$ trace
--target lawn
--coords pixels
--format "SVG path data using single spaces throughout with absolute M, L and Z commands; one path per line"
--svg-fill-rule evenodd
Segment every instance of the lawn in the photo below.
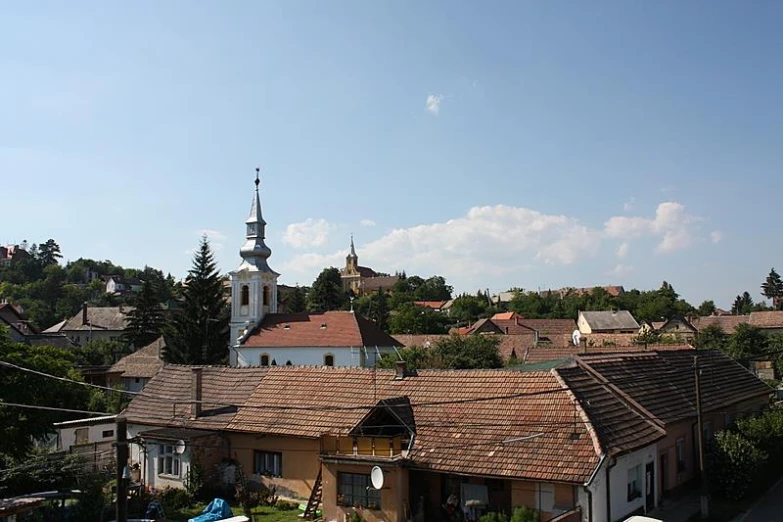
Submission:
M 283 511 L 273 507 L 263 506 L 258 506 L 251 511 L 255 515 L 259 515 L 258 520 L 265 522 L 298 522 L 302 520 L 298 516 L 300 513 L 299 509 Z M 185 522 L 190 518 L 194 517 L 200 514 L 206 506 L 203 503 L 192 508 L 187 508 L 170 513 L 166 513 L 167 517 L 178 522 Z M 234 515 L 239 515 L 243 514 L 241 507 L 231 505 Z

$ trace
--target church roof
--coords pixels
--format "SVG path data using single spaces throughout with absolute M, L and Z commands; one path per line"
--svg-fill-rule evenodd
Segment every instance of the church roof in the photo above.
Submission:
M 401 346 L 400 342 L 384 332 L 377 324 L 353 312 L 339 311 L 329 311 L 322 313 L 314 313 L 268 314 L 257 328 L 242 343 L 242 347 L 380 347 Z

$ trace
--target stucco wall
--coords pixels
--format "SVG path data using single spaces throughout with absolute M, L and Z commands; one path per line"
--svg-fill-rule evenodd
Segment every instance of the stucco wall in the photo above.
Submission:
M 382 466 L 384 473 L 384 486 L 381 491 L 381 510 L 359 509 L 362 518 L 367 522 L 403 522 L 409 518 L 409 473 L 407 469 L 390 466 Z M 372 465 L 368 464 L 359 465 L 338 463 L 325 463 L 323 467 L 323 516 L 325 522 L 343 522 L 355 508 L 337 506 L 338 484 L 338 473 L 342 472 L 364 474 L 369 475 Z
M 377 355 L 374 347 L 368 347 L 365 354 L 365 349 L 361 347 L 276 347 L 266 348 L 242 347 L 237 349 L 237 366 L 259 366 L 262 354 L 268 354 L 270 363 L 274 360 L 278 366 L 283 366 L 289 361 L 294 365 L 314 365 L 319 366 L 324 364 L 324 356 L 331 353 L 334 357 L 334 366 L 373 366 Z M 394 351 L 392 347 L 379 348 L 381 354 Z
M 64 427 L 59 429 L 59 449 L 67 451 L 72 446 L 76 444 L 76 429 L 87 429 L 88 437 L 87 443 L 92 443 L 110 441 L 115 439 L 115 423 L 112 421 L 105 423 L 97 424 L 90 426 L 84 426 Z M 111 435 L 104 437 L 103 435 L 103 431 L 111 431 Z
M 259 437 L 247 434 L 236 434 L 230 436 L 230 442 L 232 455 L 242 466 L 249 481 L 262 484 L 269 488 L 275 487 L 278 495 L 291 498 L 308 499 L 310 495 L 319 471 L 320 461 L 320 441 L 316 439 L 289 437 L 263 436 Z M 282 477 L 271 477 L 254 474 L 254 454 L 255 450 L 262 451 L 278 452 L 282 454 Z
M 657 445 L 654 444 L 617 458 L 616 463 L 610 470 L 611 512 L 611 520 L 622 520 L 627 515 L 639 509 L 645 509 L 645 501 L 648 491 L 645 476 L 645 471 L 647 463 L 654 463 L 654 480 L 651 486 L 656 500 L 659 480 L 657 480 L 658 463 L 657 454 Z M 640 466 L 641 496 L 631 501 L 627 500 L 628 471 L 638 465 Z M 647 506 L 648 511 L 655 506 Z

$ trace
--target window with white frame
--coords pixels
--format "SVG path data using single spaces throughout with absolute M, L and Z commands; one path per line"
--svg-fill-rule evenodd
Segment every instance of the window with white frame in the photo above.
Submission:
M 282 454 L 278 452 L 256 451 L 254 453 L 254 474 L 276 477 L 282 477 Z
M 628 470 L 627 475 L 627 501 L 632 501 L 642 496 L 641 485 L 641 464 L 640 464 Z
M 545 483 L 536 483 L 536 492 L 535 490 L 536 498 L 535 500 L 536 504 L 536 509 L 542 512 L 553 512 L 555 503 L 555 493 L 553 484 Z
M 157 471 L 159 475 L 168 475 L 178 477 L 180 476 L 180 455 L 176 453 L 175 446 L 171 445 L 162 444 L 159 445 L 158 466 Z

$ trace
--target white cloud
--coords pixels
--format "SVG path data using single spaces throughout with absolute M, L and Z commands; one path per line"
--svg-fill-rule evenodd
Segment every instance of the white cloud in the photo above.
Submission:
M 627 275 L 634 271 L 634 267 L 628 265 L 618 264 L 609 273 L 617 277 L 622 277 Z
M 486 284 L 487 275 L 517 274 L 542 264 L 569 265 L 596 254 L 600 246 L 601 232 L 586 226 L 576 218 L 560 215 L 548 215 L 531 209 L 501 205 L 471 208 L 466 215 L 448 221 L 393 230 L 381 238 L 361 246 L 358 256 L 376 269 L 391 272 L 402 270 L 423 275 L 438 273 L 471 286 Z M 346 249 L 328 255 L 308 253 L 294 257 L 281 267 L 286 275 L 303 280 L 313 279 L 325 266 L 343 266 Z
M 226 236 L 222 233 L 216 230 L 208 229 L 200 229 L 198 232 L 199 237 L 205 237 L 209 240 L 209 245 L 212 251 L 218 251 L 224 248 L 222 241 L 226 239 Z M 198 250 L 198 246 L 188 250 L 185 252 L 192 255 Z
M 222 240 L 227 239 L 225 235 L 218 231 L 209 229 L 202 229 L 198 231 L 199 236 L 206 236 L 210 240 Z
M 620 258 L 624 258 L 627 254 L 629 250 L 629 245 L 627 242 L 623 242 L 618 248 L 616 252 L 616 255 Z
M 628 201 L 623 204 L 623 209 L 625 212 L 629 212 L 634 209 L 635 199 L 636 198 L 632 197 Z
M 440 108 L 440 104 L 444 96 L 440 94 L 429 94 L 427 97 L 425 106 L 427 111 L 437 116 L 439 113 Z
M 374 220 L 368 219 L 361 219 L 359 224 L 363 227 L 372 227 L 376 226 L 376 222 Z
M 604 223 L 604 231 L 605 235 L 612 238 L 631 239 L 646 236 L 660 237 L 661 240 L 656 249 L 659 252 L 666 253 L 685 248 L 693 244 L 693 225 L 701 219 L 685 212 L 685 208 L 682 204 L 674 202 L 665 202 L 658 205 L 655 218 L 615 216 Z
M 722 232 L 716 230 L 716 231 L 711 232 L 710 237 L 710 239 L 713 244 L 717 244 L 721 242 L 723 238 Z
M 317 219 L 309 218 L 303 222 L 290 224 L 287 226 L 283 236 L 283 242 L 297 248 L 317 247 L 325 244 L 328 238 L 330 233 L 335 227 L 323 218 Z

